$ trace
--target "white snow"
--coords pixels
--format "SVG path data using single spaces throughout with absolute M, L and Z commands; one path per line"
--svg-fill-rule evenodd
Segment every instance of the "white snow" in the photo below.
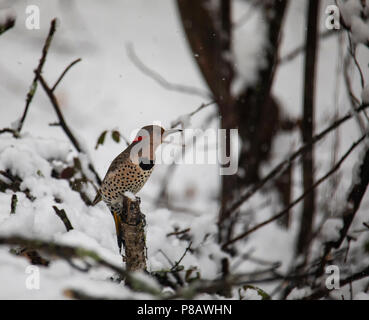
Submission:
M 125 193 L 124 191 L 124 195 L 130 199 L 130 200 L 135 201 L 136 199 L 135 195 L 131 192 L 130 191 L 126 191 Z
M 311 293 L 311 288 L 307 287 L 303 287 L 305 288 L 294 288 L 287 297 L 287 300 L 299 300 L 307 296 Z
M 322 229 L 321 234 L 325 242 L 334 241 L 338 240 L 340 236 L 339 230 L 340 231 L 341 230 L 343 226 L 343 222 L 341 218 L 329 218 L 324 224 Z
M 346 1 L 342 0 L 338 0 L 337 3 L 340 10 L 340 15 L 341 13 L 342 18 L 348 26 L 351 26 L 352 22 L 352 18 L 356 16 L 356 17 L 359 16 L 362 9 L 362 6 L 359 0 L 350 0 Z
M 361 1 L 357 0 L 349 0 L 344 2 L 341 0 L 337 2 L 343 20 L 347 26 L 347 27 L 351 29 L 352 39 L 354 43 L 362 43 L 367 44 L 369 40 L 369 21 L 364 21 L 361 15 L 362 11 L 367 16 L 369 12 L 369 2 L 366 0 L 366 5 L 364 10 Z
M 241 92 L 246 87 L 257 81 L 257 70 L 266 63 L 264 54 L 265 38 L 265 25 L 259 8 L 254 8 L 249 4 L 247 2 L 235 1 L 232 7 L 232 12 L 234 15 L 234 21 L 237 21 L 244 12 L 248 10 L 255 10 L 252 16 L 246 21 L 238 27 L 233 30 L 233 38 L 232 42 L 233 50 L 233 65 L 236 72 L 235 79 L 232 83 L 232 93 L 237 94 Z
M 353 299 L 356 300 L 369 300 L 369 294 L 364 292 L 359 292 L 361 293 L 356 294 Z
M 364 44 L 368 43 L 369 39 L 369 24 L 364 22 L 362 19 L 354 15 L 351 19 L 351 29 L 353 37 L 352 38 L 355 44 L 356 43 L 364 43 Z

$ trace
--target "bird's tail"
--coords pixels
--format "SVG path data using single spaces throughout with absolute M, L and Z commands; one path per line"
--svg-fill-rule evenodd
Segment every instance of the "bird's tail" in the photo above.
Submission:
M 119 252 L 121 252 L 122 246 L 122 235 L 121 219 L 119 213 L 116 211 L 112 211 L 112 212 L 114 219 L 116 230 L 117 242 L 119 250 Z

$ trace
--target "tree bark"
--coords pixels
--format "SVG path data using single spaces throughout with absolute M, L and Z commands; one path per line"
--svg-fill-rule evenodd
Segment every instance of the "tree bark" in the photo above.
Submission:
M 120 218 L 122 234 L 122 239 L 125 253 L 123 259 L 125 262 L 127 271 L 133 271 L 146 270 L 146 257 L 145 226 L 146 224 L 145 219 L 145 215 L 140 212 L 140 201 L 137 197 L 135 201 L 125 196 L 124 196 L 123 201 L 123 208 Z
M 305 60 L 304 83 L 304 97 L 302 126 L 301 131 L 304 145 L 311 142 L 314 130 L 314 102 L 315 98 L 316 70 L 316 61 L 318 38 L 318 20 L 320 0 L 310 0 L 308 10 L 308 24 L 306 36 L 306 49 Z M 313 190 L 304 200 L 297 245 L 297 254 L 307 253 L 310 245 L 315 211 L 315 190 Z M 312 143 L 308 150 L 302 157 L 302 168 L 303 190 L 306 191 L 314 184 L 314 148 Z

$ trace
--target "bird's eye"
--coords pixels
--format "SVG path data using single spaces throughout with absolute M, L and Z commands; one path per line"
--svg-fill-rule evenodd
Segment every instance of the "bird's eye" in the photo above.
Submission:
M 137 136 L 134 140 L 133 142 L 138 142 L 142 140 L 144 138 L 141 136 Z

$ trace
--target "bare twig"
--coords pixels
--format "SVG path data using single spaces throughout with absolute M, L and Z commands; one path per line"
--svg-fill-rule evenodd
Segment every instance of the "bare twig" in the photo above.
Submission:
M 37 89 L 37 77 L 41 74 L 44 63 L 45 63 L 47 54 L 56 29 L 56 18 L 54 18 L 51 22 L 50 29 L 43 48 L 42 51 L 42 55 L 37 68 L 35 72 L 35 75 L 33 80 L 29 91 L 27 95 L 25 108 L 22 116 L 18 124 L 17 131 L 19 132 L 21 131 L 31 102 Z
M 4 129 L 0 129 L 0 134 L 6 133 L 10 133 L 14 136 L 12 137 L 18 138 L 19 136 L 19 132 L 16 130 L 9 128 L 2 128 Z
M 7 17 L 4 23 L 0 24 L 0 35 L 2 34 L 13 27 L 14 27 L 16 21 L 14 17 L 8 16 L 10 17 Z
M 186 115 L 186 116 L 191 117 L 193 116 L 200 111 L 205 108 L 211 105 L 216 103 L 216 101 L 211 101 L 207 103 L 202 103 L 198 108 L 191 112 Z M 181 124 L 181 122 L 180 120 L 176 120 L 171 123 L 171 128 L 175 128 L 177 126 Z
M 54 85 L 51 89 L 51 91 L 54 91 L 65 75 L 69 70 L 71 68 L 77 63 L 81 61 L 83 59 L 79 58 L 70 63 L 59 77 L 57 81 L 56 81 Z
M 190 228 L 187 228 L 185 229 L 171 232 L 166 234 L 167 237 L 175 235 L 181 235 L 186 233 L 190 231 Z
M 176 159 L 171 163 L 166 173 L 163 177 L 161 184 L 161 188 L 158 194 L 156 201 L 156 205 L 159 206 L 164 205 L 169 208 L 170 204 L 166 200 L 168 199 L 167 194 L 168 186 L 177 166 L 177 160 L 182 156 L 183 158 L 185 154 L 189 149 L 189 148 L 193 146 L 195 142 L 195 139 L 191 138 L 188 144 L 186 141 L 182 145 L 182 152 L 180 152 L 176 155 Z M 201 104 L 198 108 L 188 114 L 185 115 L 185 117 L 191 117 L 206 107 L 216 103 L 214 100 L 210 102 Z M 171 124 L 171 128 L 175 128 L 177 126 L 182 124 L 182 129 L 185 129 L 182 122 L 180 118 L 178 120 L 174 120 Z M 185 210 L 188 211 L 188 209 Z
M 365 86 L 365 82 L 362 70 L 358 61 L 356 57 L 356 47 L 352 42 L 352 40 L 349 32 L 348 31 L 349 48 L 349 53 L 351 56 L 358 71 L 360 78 L 361 83 L 361 87 L 364 88 Z
M 68 218 L 64 209 L 59 209 L 55 206 L 53 206 L 53 208 L 55 212 L 62 221 L 65 226 L 67 231 L 69 231 L 73 229 L 73 227 L 69 219 Z
M 160 252 L 163 256 L 169 263 L 173 268 L 174 264 L 171 260 L 163 250 L 159 249 L 158 252 Z
M 225 243 L 224 243 L 222 247 L 225 248 L 230 245 L 241 239 L 245 238 L 250 234 L 264 226 L 278 219 L 288 212 L 288 211 L 306 197 L 306 195 L 316 188 L 330 176 L 339 169 L 342 164 L 345 160 L 351 153 L 368 135 L 363 135 L 362 137 L 352 144 L 352 145 L 340 159 L 333 168 L 326 173 L 326 174 L 316 181 L 313 185 L 297 198 L 289 205 L 277 214 L 268 219 L 263 222 L 258 224 L 245 232 L 237 236 Z
M 313 137 L 309 143 L 303 145 L 286 159 L 281 162 L 277 165 L 264 177 L 260 181 L 255 184 L 248 190 L 235 202 L 231 206 L 227 211 L 232 212 L 236 210 L 246 201 L 259 190 L 268 182 L 282 172 L 288 164 L 295 160 L 297 157 L 306 151 L 310 144 L 315 144 L 323 138 L 329 133 L 354 116 L 354 115 L 351 111 L 341 118 L 335 121 L 325 129 L 318 134 Z M 369 105 L 365 104 L 360 106 L 359 108 L 355 109 L 356 112 L 360 112 L 365 109 L 369 107 Z
M 186 248 L 183 254 L 179 260 L 172 266 L 171 271 L 175 270 L 180 264 L 183 259 L 187 253 L 191 248 L 192 244 L 192 240 Z
M 351 47 L 350 47 L 344 61 L 343 73 L 344 81 L 349 98 L 350 102 L 350 106 L 353 111 L 355 116 L 355 119 L 362 134 L 363 133 L 365 132 L 365 126 L 360 116 L 356 111 L 355 113 L 355 109 L 359 104 L 360 106 L 360 100 L 355 95 L 352 88 L 351 79 L 349 74 L 349 70 L 353 53 L 351 51 Z M 348 37 L 350 41 L 351 42 L 349 33 L 348 32 Z
M 128 56 L 135 66 L 142 72 L 149 77 L 155 81 L 164 88 L 171 91 L 176 91 L 182 93 L 200 96 L 200 97 L 204 98 L 208 98 L 212 95 L 200 89 L 190 86 L 179 84 L 174 84 L 169 82 L 158 73 L 147 66 L 139 59 L 134 50 L 132 43 L 128 43 L 126 46 Z
M 356 45 L 353 44 L 351 38 L 350 34 L 348 32 L 349 46 L 349 53 L 350 53 L 360 77 L 361 84 L 361 88 L 364 89 L 365 85 L 365 82 L 363 72 L 359 63 L 356 56 Z M 368 116 L 364 110 L 363 114 L 367 121 L 369 122 L 369 120 Z
M 85 152 L 81 147 L 78 141 L 73 134 L 66 122 L 61 112 L 59 104 L 57 99 L 53 91 L 48 85 L 44 79 L 41 74 L 39 74 L 36 69 L 35 73 L 36 77 L 41 84 L 50 100 L 53 107 L 57 115 L 59 122 L 60 125 L 70 140 L 77 151 L 80 152 L 85 153 Z M 88 163 L 88 168 L 92 171 L 95 176 L 96 180 L 99 185 L 101 184 L 101 179 L 95 169 L 92 163 Z
M 278 63 L 282 64 L 290 61 L 297 57 L 300 54 L 304 53 L 306 49 L 306 44 L 299 46 L 292 50 L 287 54 L 279 59 L 278 62 Z M 341 30 L 332 29 L 334 30 L 325 30 L 321 32 L 320 31 L 319 38 L 322 40 L 327 38 L 333 35 L 336 35 Z
M 41 74 L 37 73 L 37 69 L 35 72 L 37 78 L 41 84 L 49 98 L 56 113 L 58 117 L 60 126 L 61 126 L 68 137 L 77 151 L 79 152 L 83 152 L 81 147 L 80 147 L 79 143 L 72 133 L 65 121 L 63 115 L 60 110 L 59 104 L 56 97 L 53 92 L 44 79 Z

